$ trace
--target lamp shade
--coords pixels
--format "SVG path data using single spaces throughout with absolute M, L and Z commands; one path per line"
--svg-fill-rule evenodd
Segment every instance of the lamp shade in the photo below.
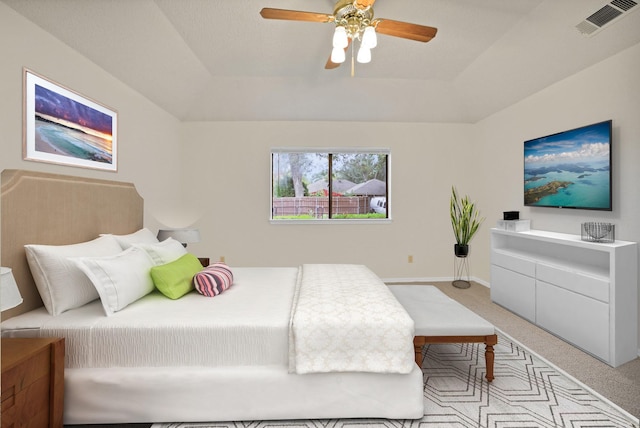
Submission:
M 200 235 L 198 229 L 159 229 L 157 236 L 158 240 L 162 241 L 170 237 L 181 243 L 185 246 L 189 243 L 194 243 L 200 241 Z
M 344 62 L 346 58 L 345 50 L 344 49 L 339 47 L 335 47 L 332 51 L 331 56 L 331 62 L 336 63 L 334 64 L 339 64 Z
M 365 28 L 363 35 L 362 41 L 362 45 L 367 47 L 370 49 L 375 48 L 377 45 L 377 38 L 376 34 L 375 29 L 373 26 L 369 26 Z
M 6 267 L 0 267 L 0 307 L 2 311 L 16 307 L 23 302 L 22 296 L 21 296 L 16 282 L 13 276 L 11 269 Z
M 362 45 L 358 51 L 357 60 L 360 63 L 369 63 L 371 60 L 371 50 L 367 47 L 363 45 Z
M 346 29 L 342 26 L 336 26 L 333 38 L 333 42 L 332 44 L 334 48 L 346 48 L 348 45 L 348 37 L 346 31 Z

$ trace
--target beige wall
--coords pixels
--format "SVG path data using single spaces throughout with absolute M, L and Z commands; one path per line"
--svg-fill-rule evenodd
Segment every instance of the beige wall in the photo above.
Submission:
M 185 187 L 190 208 L 199 213 L 198 223 L 205 242 L 193 246 L 194 250 L 214 258 L 224 255 L 228 263 L 246 266 L 257 265 L 296 265 L 302 263 L 327 262 L 365 263 L 385 278 L 418 278 L 451 277 L 453 267 L 453 240 L 449 220 L 449 198 L 451 185 L 455 184 L 462 191 L 469 187 L 467 183 L 473 179 L 471 158 L 462 154 L 473 144 L 472 125 L 450 124 L 395 124 L 334 122 L 234 123 L 185 123 L 183 141 L 186 152 L 191 154 L 185 165 Z M 270 147 L 382 147 L 391 149 L 391 198 L 392 222 L 388 224 L 273 224 L 269 223 L 270 207 Z M 413 255 L 414 263 L 408 264 L 408 255 Z
M 181 206 L 180 162 L 181 148 L 178 142 L 180 127 L 180 122 L 94 64 L 16 13 L 4 3 L 0 3 L 0 169 L 24 169 L 123 181 L 134 182 L 145 199 L 146 209 L 145 222 L 156 228 L 158 221 L 171 216 L 170 206 Z M 117 173 L 49 164 L 22 160 L 23 66 L 83 95 L 110 107 L 118 112 L 118 146 L 119 152 Z

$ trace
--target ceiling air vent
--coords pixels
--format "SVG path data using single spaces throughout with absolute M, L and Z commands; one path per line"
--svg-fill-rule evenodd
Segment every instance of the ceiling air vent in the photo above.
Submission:
M 583 21 L 576 25 L 577 30 L 582 34 L 586 36 L 592 36 L 612 22 L 633 11 L 639 3 L 633 0 L 613 0 L 589 16 Z

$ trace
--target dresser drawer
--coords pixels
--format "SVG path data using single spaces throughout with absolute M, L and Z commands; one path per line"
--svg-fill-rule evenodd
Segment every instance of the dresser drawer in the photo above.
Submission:
M 63 424 L 64 392 L 64 339 L 48 338 L 3 338 L 1 348 L 2 353 L 1 396 L 1 404 L 2 428 L 45 428 L 62 428 Z
M 535 305 L 536 291 L 534 278 L 494 265 L 491 265 L 491 276 L 490 291 L 492 301 L 508 309 L 532 322 L 536 322 Z
M 541 281 L 537 281 L 536 321 L 539 326 L 552 332 L 599 358 L 606 361 L 610 360 L 609 330 L 609 305 L 596 300 Z
M 6 371 L 2 372 L 2 409 L 5 410 L 5 405 L 6 397 L 14 396 L 23 390 L 28 388 L 32 384 L 43 378 L 48 379 L 49 375 L 50 359 L 50 353 L 48 348 L 43 348 L 43 350 L 29 358 L 22 364 Z
M 493 250 L 491 257 L 491 262 L 492 264 L 527 276 L 534 277 L 536 272 L 536 263 L 529 259 L 498 250 Z
M 598 300 L 605 303 L 609 303 L 609 295 L 610 285 L 608 280 L 567 269 L 543 263 L 539 263 L 537 267 L 537 278 L 542 281 Z
M 36 380 L 32 383 L 24 387 L 14 395 L 3 395 L 2 400 L 2 427 L 45 427 L 49 426 L 50 405 L 49 406 L 50 379 L 47 375 Z M 28 421 L 28 425 L 24 425 L 24 421 Z

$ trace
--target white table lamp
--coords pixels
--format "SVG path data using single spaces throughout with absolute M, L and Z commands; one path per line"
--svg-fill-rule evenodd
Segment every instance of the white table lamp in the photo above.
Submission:
M 157 236 L 158 240 L 163 241 L 170 237 L 183 244 L 184 247 L 186 247 L 188 243 L 200 242 L 200 238 L 199 229 L 159 229 Z
M 16 282 L 13 276 L 11 269 L 6 267 L 0 267 L 0 304 L 1 312 L 15 307 L 23 302 L 22 296 L 21 296 Z

